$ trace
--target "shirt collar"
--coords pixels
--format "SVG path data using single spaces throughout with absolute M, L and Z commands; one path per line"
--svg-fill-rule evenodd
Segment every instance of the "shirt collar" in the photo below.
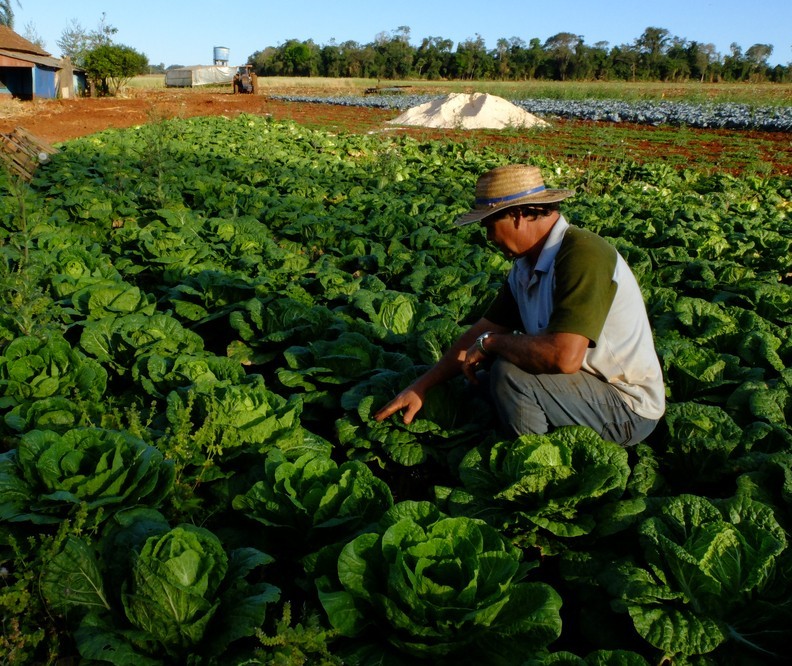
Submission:
M 534 270 L 545 273 L 549 271 L 561 246 L 565 234 L 569 224 L 561 214 L 558 220 L 553 226 L 541 251 Z
M 553 226 L 543 246 L 534 268 L 533 272 L 547 273 L 550 269 L 561 246 L 566 231 L 570 225 L 561 214 L 559 218 Z M 517 261 L 528 271 L 526 272 L 531 273 L 530 269 L 525 258 L 521 258 Z

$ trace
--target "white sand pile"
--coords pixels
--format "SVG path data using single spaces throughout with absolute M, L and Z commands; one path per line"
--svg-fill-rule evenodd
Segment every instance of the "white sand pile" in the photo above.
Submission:
M 387 121 L 391 124 L 435 128 L 468 129 L 488 128 L 492 129 L 523 128 L 538 126 L 549 126 L 546 122 L 503 98 L 485 93 L 452 93 L 445 97 L 410 108 L 393 120 Z

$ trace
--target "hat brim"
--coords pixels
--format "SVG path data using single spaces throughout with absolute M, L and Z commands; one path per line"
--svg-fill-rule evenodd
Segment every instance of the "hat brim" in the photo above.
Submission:
M 525 197 L 494 205 L 476 207 L 453 222 L 455 226 L 463 226 L 483 220 L 505 209 L 528 204 L 536 205 L 556 203 L 574 195 L 575 189 L 545 189 L 540 194 L 534 195 L 530 195 Z

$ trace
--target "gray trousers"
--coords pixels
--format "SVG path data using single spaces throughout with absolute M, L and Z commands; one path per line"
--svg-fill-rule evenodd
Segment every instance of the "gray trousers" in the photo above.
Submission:
M 614 387 L 592 375 L 582 371 L 571 374 L 532 374 L 499 357 L 494 361 L 489 373 L 489 392 L 506 433 L 511 436 L 526 434 L 544 434 L 556 427 L 572 425 L 590 426 L 604 439 L 627 446 L 636 444 L 646 438 L 654 429 L 658 421 L 642 417 L 631 411 Z

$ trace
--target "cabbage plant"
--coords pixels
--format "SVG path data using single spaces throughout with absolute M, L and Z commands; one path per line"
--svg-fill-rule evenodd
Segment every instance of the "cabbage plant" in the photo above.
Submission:
M 227 553 L 218 537 L 207 529 L 186 524 L 171 528 L 156 511 L 140 510 L 121 517 L 103 540 L 101 551 L 81 537 L 69 537 L 62 548 L 43 568 L 40 591 L 53 612 L 62 614 L 76 626 L 74 634 L 81 657 L 116 664 L 213 663 L 206 658 L 221 656 L 235 640 L 254 634 L 263 624 L 268 605 L 278 601 L 280 590 L 251 573 L 272 562 L 271 556 L 252 548 L 240 548 Z
M 317 582 L 320 599 L 332 626 L 345 636 L 356 637 L 361 650 L 348 657 L 351 663 L 368 663 L 364 655 L 378 652 L 370 645 L 384 638 L 392 652 L 411 663 L 421 659 L 456 659 L 463 663 L 514 663 L 515 654 L 522 659 L 542 651 L 561 634 L 560 598 L 550 585 L 523 581 L 530 566 L 522 562 L 520 551 L 484 522 L 470 518 L 445 516 L 430 502 L 401 501 L 383 516 L 376 531 L 359 535 L 342 549 L 335 574 L 321 577 Z
M 198 643 L 203 636 L 209 623 L 219 608 L 218 590 L 228 570 L 228 559 L 219 540 L 209 531 L 186 524 L 172 529 L 163 536 L 149 538 L 134 561 L 128 591 L 122 597 L 126 615 L 132 624 L 154 636 L 166 646 L 180 648 Z
M 201 429 L 219 450 L 239 448 L 249 445 L 254 445 L 265 451 L 277 444 L 284 448 L 301 444 L 303 440 L 303 431 L 300 424 L 301 402 L 298 397 L 285 398 L 269 390 L 261 375 L 250 375 L 239 381 L 226 380 L 196 385 L 190 388 L 171 391 L 168 395 L 166 416 L 169 426 L 177 429 L 185 419 L 201 424 Z
M 124 508 L 139 506 L 157 507 L 171 491 L 174 479 L 174 466 L 158 449 L 126 432 L 95 428 L 75 428 L 62 434 L 52 431 L 36 430 L 26 433 L 20 438 L 18 447 L 0 455 L 0 519 L 14 521 L 29 521 L 42 524 L 59 522 L 80 505 L 85 505 L 91 514 L 101 510 L 105 516 Z
M 409 467 L 421 464 L 429 458 L 446 455 L 449 449 L 480 438 L 480 434 L 491 422 L 494 414 L 484 399 L 475 395 L 461 382 L 450 382 L 434 387 L 428 392 L 422 409 L 410 424 L 404 424 L 399 414 L 379 423 L 373 415 L 405 386 L 412 382 L 422 371 L 421 367 L 415 366 L 403 371 L 383 369 L 352 387 L 341 396 L 341 406 L 347 413 L 336 421 L 336 431 L 340 444 L 347 449 L 347 455 L 360 459 L 377 460 L 385 467 L 390 461 Z
M 639 530 L 643 547 L 644 562 L 610 563 L 602 576 L 617 599 L 615 608 L 628 612 L 638 633 L 672 660 L 710 653 L 728 643 L 732 648 L 745 649 L 754 655 L 745 659 L 769 659 L 781 656 L 788 648 L 788 634 L 792 613 L 789 609 L 789 583 L 779 565 L 779 557 L 787 546 L 787 536 L 775 517 L 772 508 L 741 493 L 731 499 L 716 501 L 693 495 L 681 495 L 661 500 L 655 515 L 645 520 Z
M 299 387 L 306 391 L 304 399 L 311 402 L 322 401 L 332 408 L 338 402 L 341 392 L 337 387 L 348 385 L 361 378 L 368 377 L 379 369 L 385 368 L 402 371 L 410 367 L 413 362 L 405 355 L 386 351 L 361 333 L 347 331 L 337 334 L 334 340 L 316 340 L 304 346 L 291 346 L 283 352 L 287 367 L 278 370 L 278 378 L 284 386 L 291 388 Z
M 567 651 L 554 652 L 542 658 L 534 659 L 523 663 L 522 666 L 650 666 L 648 661 L 640 654 L 627 650 L 596 650 L 583 657 Z
M 255 483 L 247 492 L 233 499 L 233 507 L 264 526 L 263 535 L 268 551 L 290 551 L 292 555 L 303 556 L 343 538 L 349 538 L 368 526 L 376 523 L 393 502 L 391 491 L 385 482 L 375 476 L 363 462 L 348 461 L 339 465 L 328 457 L 311 452 L 302 455 L 292 462 L 280 449 L 273 449 L 268 453 L 264 468 L 264 478 Z
M 3 349 L 0 355 L 0 408 L 4 409 L 4 424 L 13 431 L 21 432 L 38 427 L 62 430 L 78 424 L 83 412 L 100 412 L 98 405 L 103 397 L 107 384 L 107 373 L 101 365 L 73 348 L 59 333 L 52 333 L 45 337 L 25 336 L 16 338 Z M 48 401 L 46 406 L 39 405 L 43 401 Z
M 558 429 L 546 435 L 524 435 L 513 440 L 501 440 L 491 444 L 483 444 L 469 452 L 460 463 L 459 473 L 463 488 L 436 487 L 437 497 L 452 515 L 469 515 L 479 517 L 530 543 L 540 543 L 545 549 L 553 549 L 552 540 L 589 534 L 597 525 L 598 510 L 608 502 L 619 499 L 625 491 L 630 473 L 627 451 L 619 445 L 602 439 L 592 429 L 581 426 L 573 426 Z

